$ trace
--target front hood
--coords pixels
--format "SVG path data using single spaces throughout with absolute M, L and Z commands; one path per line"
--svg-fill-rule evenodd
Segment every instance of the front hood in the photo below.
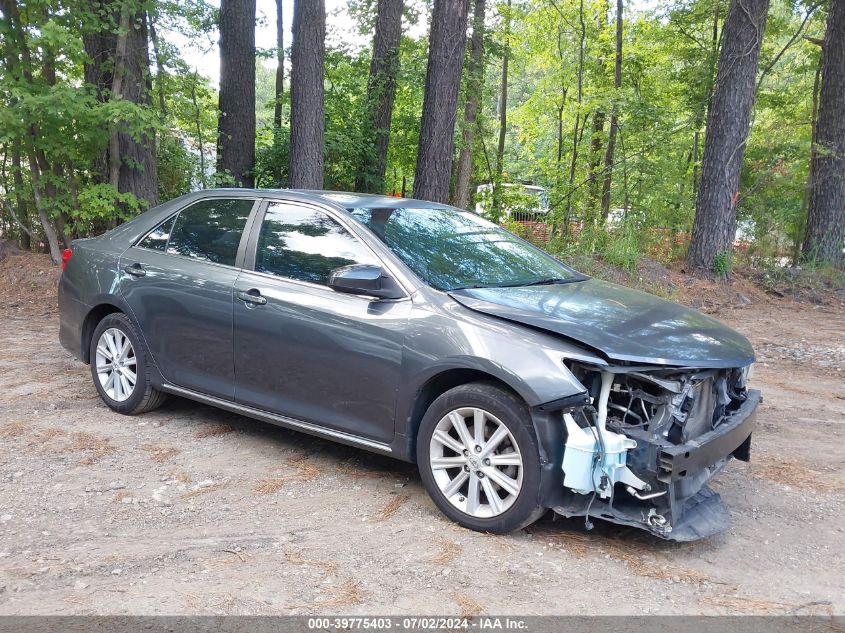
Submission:
M 577 282 L 540 286 L 466 289 L 449 292 L 451 297 L 467 308 L 556 333 L 599 351 L 611 360 L 636 363 L 711 368 L 741 367 L 754 361 L 753 349 L 746 338 L 718 321 L 696 311 L 640 291 L 593 279 Z

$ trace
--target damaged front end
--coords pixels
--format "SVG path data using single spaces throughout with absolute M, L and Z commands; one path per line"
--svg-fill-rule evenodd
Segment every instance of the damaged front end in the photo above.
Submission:
M 644 528 L 660 537 L 680 541 L 690 541 L 721 532 L 729 526 L 729 515 L 719 496 L 705 484 L 723 468 L 732 456 L 747 462 L 750 457 L 750 443 L 761 392 L 747 389 L 748 368 L 708 369 L 594 366 L 574 363 L 569 368 L 588 390 L 588 404 L 562 411 L 564 447 L 556 462 L 563 473 L 563 486 L 554 495 L 553 510 L 566 517 L 585 516 L 589 528 L 591 517 Z

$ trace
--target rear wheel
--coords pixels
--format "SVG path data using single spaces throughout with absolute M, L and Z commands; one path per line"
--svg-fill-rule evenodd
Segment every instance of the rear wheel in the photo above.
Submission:
M 423 418 L 417 440 L 417 459 L 422 479 L 435 504 L 450 518 L 469 529 L 497 533 L 506 533 L 526 526 L 538 519 L 546 511 L 538 503 L 540 475 L 539 455 L 528 412 L 523 402 L 506 390 L 490 383 L 472 383 L 449 390 L 434 401 Z
M 101 399 L 112 409 L 120 413 L 131 415 L 143 413 L 159 407 L 167 396 L 152 386 L 149 376 L 147 356 L 139 335 L 130 320 L 123 313 L 112 313 L 103 318 L 95 329 L 92 337 L 90 352 L 92 379 Z

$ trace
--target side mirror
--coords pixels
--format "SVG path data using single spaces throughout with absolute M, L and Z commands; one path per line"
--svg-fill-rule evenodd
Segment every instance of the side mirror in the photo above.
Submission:
M 329 275 L 328 286 L 338 292 L 376 297 L 382 299 L 396 299 L 404 297 L 404 293 L 396 281 L 382 270 L 380 266 L 363 264 L 355 264 L 334 269 Z

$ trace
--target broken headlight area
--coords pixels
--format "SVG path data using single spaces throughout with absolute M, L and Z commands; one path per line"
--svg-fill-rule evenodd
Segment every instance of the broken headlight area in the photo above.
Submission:
M 689 369 L 642 367 L 602 367 L 574 364 L 569 368 L 588 390 L 592 404 L 562 413 L 566 434 L 562 463 L 564 492 L 562 502 L 553 509 L 564 516 L 578 516 L 595 517 L 646 528 L 661 537 L 676 540 L 696 540 L 724 530 L 729 526 L 729 515 L 719 496 L 705 485 L 733 457 L 746 461 L 750 459 L 750 438 L 760 394 L 747 388 L 749 367 L 726 369 Z

